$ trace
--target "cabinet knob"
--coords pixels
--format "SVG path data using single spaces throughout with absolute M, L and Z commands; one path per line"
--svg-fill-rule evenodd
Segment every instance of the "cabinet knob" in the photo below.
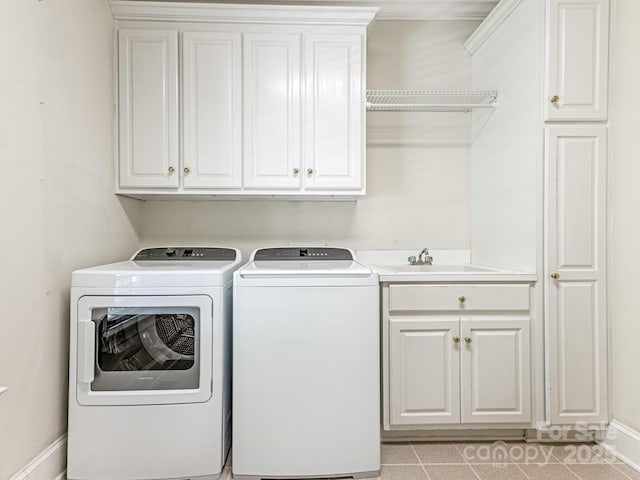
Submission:
M 174 173 L 175 169 L 173 166 L 169 166 L 168 168 L 168 172 L 171 174 Z
M 556 280 L 560 278 L 560 275 L 557 273 L 553 273 L 549 276 L 553 279 Z
M 190 168 L 188 167 L 184 167 L 184 170 L 183 170 L 185 174 L 189 174 L 190 172 Z
M 459 295 L 458 300 L 461 303 L 465 303 L 466 299 L 466 297 L 464 296 L 460 296 Z
M 299 168 L 294 168 L 293 170 L 293 174 L 296 175 L 299 173 Z
M 560 99 L 558 95 L 555 95 L 551 97 L 550 101 L 552 104 L 557 105 Z
M 312 175 L 314 171 L 312 168 L 308 168 L 306 172 L 307 172 L 307 175 Z
M 472 342 L 472 338 L 470 337 L 465 337 L 464 340 L 466 344 L 471 344 Z
M 461 339 L 457 336 L 454 336 L 452 339 L 454 344 L 459 344 L 460 340 Z

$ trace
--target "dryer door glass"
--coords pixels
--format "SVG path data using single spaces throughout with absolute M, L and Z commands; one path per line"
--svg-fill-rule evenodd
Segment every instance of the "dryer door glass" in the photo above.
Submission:
M 194 307 L 145 307 L 139 308 L 119 307 L 92 308 L 92 320 L 95 324 L 96 338 L 95 353 L 95 378 L 90 388 L 95 391 L 161 390 L 184 389 L 194 389 L 199 387 L 199 310 Z

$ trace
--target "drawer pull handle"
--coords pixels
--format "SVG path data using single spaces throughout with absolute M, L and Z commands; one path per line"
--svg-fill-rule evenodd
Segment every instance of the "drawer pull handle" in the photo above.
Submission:
M 465 303 L 466 299 L 466 297 L 464 296 L 460 296 L 459 295 L 458 300 L 461 303 Z
M 560 276 L 558 273 L 552 273 L 550 276 L 552 279 L 557 280 L 561 277 Z
M 293 170 L 293 174 L 296 175 L 299 173 L 299 168 L 294 168 Z
M 314 171 L 312 168 L 308 168 L 306 173 L 310 176 L 311 175 L 315 172 Z
M 169 166 L 168 168 L 168 172 L 171 174 L 174 173 L 175 169 L 173 166 Z
M 558 103 L 560 99 L 559 96 L 555 95 L 551 97 L 550 102 L 553 104 L 557 106 Z
M 472 338 L 470 337 L 465 337 L 464 340 L 466 344 L 471 344 L 472 342 Z
M 461 339 L 457 336 L 454 336 L 453 339 L 453 343 L 455 344 L 459 344 L 460 340 Z
M 189 174 L 190 172 L 190 168 L 188 167 L 184 167 L 184 172 L 185 174 Z

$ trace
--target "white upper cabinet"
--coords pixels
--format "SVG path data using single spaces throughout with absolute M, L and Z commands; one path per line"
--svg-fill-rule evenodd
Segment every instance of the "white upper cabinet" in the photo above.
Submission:
M 119 48 L 118 53 L 119 123 L 119 187 L 179 187 L 178 165 L 178 82 L 177 75 L 178 55 L 177 51 L 178 39 L 178 30 L 120 29 L 118 33 Z
M 141 197 L 148 195 L 283 196 L 356 196 L 365 194 L 365 49 L 367 28 L 379 9 L 367 7 L 281 6 L 164 3 L 111 0 L 110 5 L 118 28 L 119 146 L 117 193 Z
M 547 17 L 547 56 L 545 121 L 604 121 L 607 117 L 609 30 L 609 0 L 548 0 Z
M 301 36 L 297 34 L 253 33 L 244 35 L 244 145 L 245 163 L 244 184 L 246 188 L 277 189 L 299 189 L 301 184 L 300 166 L 301 162 L 301 114 L 300 105 L 301 61 L 300 52 Z
M 236 32 L 184 32 L 182 37 L 183 125 L 183 184 L 185 189 L 196 188 L 240 188 L 242 184 L 242 146 L 241 127 L 242 123 L 241 98 L 241 34 Z
M 363 94 L 363 36 L 357 34 L 347 35 L 336 33 L 304 35 L 304 57 L 306 61 L 305 78 L 304 133 L 305 185 L 308 190 L 359 189 L 364 187 L 363 168 L 364 164 L 363 135 L 365 104 Z

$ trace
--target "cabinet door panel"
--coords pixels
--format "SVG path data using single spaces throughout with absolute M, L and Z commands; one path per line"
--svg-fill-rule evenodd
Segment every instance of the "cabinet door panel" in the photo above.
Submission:
M 118 31 L 119 45 L 119 62 L 118 66 L 119 82 L 119 187 L 177 187 L 179 182 L 178 167 L 178 111 L 177 80 L 178 70 L 177 47 L 177 30 L 136 30 L 122 29 Z
M 309 190 L 338 189 L 361 189 L 363 185 L 363 137 L 364 99 L 363 76 L 363 38 L 361 34 L 349 35 L 325 35 L 305 35 L 303 39 L 305 64 L 304 149 L 305 163 L 306 172 L 305 188 Z
M 411 320 L 390 318 L 390 421 L 392 425 L 458 423 L 460 418 L 459 399 L 459 345 L 453 342 L 453 337 L 458 335 L 459 324 L 457 319 Z
M 462 406 L 461 411 L 462 423 L 521 422 L 530 422 L 530 358 L 529 319 L 461 319 L 462 350 L 461 363 Z
M 301 148 L 300 75 L 300 52 L 301 36 L 296 34 L 253 33 L 243 35 L 244 45 L 243 59 L 244 71 L 244 185 L 248 188 L 259 188 L 296 189 L 300 188 L 302 175 L 293 171 L 301 167 Z
M 185 168 L 183 182 L 184 188 L 241 188 L 242 115 L 241 108 L 241 34 L 232 32 L 184 32 L 183 37 L 183 93 L 184 151 L 183 164 Z
M 557 279 L 547 278 L 549 353 L 550 421 L 555 424 L 572 424 L 578 421 L 596 423 L 607 420 L 606 402 L 607 396 L 606 373 L 607 355 L 605 297 L 605 288 L 606 138 L 607 130 L 605 126 L 561 126 L 548 128 L 547 147 L 549 182 L 547 213 L 548 233 L 547 266 L 549 274 L 559 274 Z
M 546 120 L 607 120 L 608 54 L 609 0 L 549 0 L 548 8 L 548 49 L 547 84 Z M 550 102 L 553 96 L 559 96 L 558 102 Z

